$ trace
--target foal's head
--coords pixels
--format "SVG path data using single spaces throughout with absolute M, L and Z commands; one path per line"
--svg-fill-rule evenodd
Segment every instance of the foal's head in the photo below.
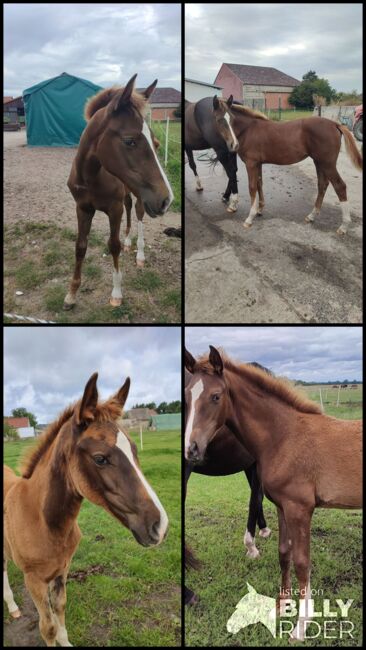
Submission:
M 97 137 L 95 154 L 104 168 L 123 182 L 135 193 L 141 196 L 146 212 L 152 217 L 164 214 L 174 198 L 170 184 L 156 154 L 156 143 L 145 120 L 148 100 L 157 84 L 157 79 L 141 94 L 134 91 L 136 73 L 124 88 L 114 88 L 102 91 L 88 102 L 85 113 L 90 120 L 91 127 L 88 132 L 91 136 L 95 133 Z
M 228 100 L 225 101 L 219 98 L 215 95 L 213 99 L 213 114 L 217 129 L 226 144 L 227 148 L 229 152 L 234 152 L 238 151 L 239 145 L 238 141 L 234 133 L 231 122 L 232 115 L 231 117 L 230 109 L 233 102 L 233 96 L 231 95 Z
M 105 403 L 98 404 L 98 394 L 96 384 L 98 374 L 94 373 L 86 385 L 82 399 L 76 406 L 71 421 L 71 452 L 68 457 L 71 480 L 78 494 L 94 503 L 103 507 L 131 531 L 138 542 L 144 546 L 157 545 L 165 538 L 168 525 L 167 515 L 157 496 L 142 473 L 139 464 L 136 446 L 121 428 L 118 422 L 129 391 L 130 382 L 129 377 L 119 391 Z
M 224 424 L 227 416 L 228 394 L 223 372 L 223 362 L 219 352 L 211 345 L 208 362 L 204 368 L 200 368 L 191 354 L 186 349 L 185 354 L 185 368 L 192 374 L 185 388 L 186 425 L 185 430 L 185 458 L 191 462 L 196 463 L 203 462 L 206 448 L 216 433 Z

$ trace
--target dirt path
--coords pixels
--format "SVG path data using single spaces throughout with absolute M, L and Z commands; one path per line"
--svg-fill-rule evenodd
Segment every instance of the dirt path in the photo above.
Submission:
M 135 252 L 122 253 L 121 260 L 126 299 L 119 311 L 111 312 L 108 303 L 112 285 L 112 259 L 105 251 L 109 235 L 109 223 L 106 214 L 96 211 L 91 232 L 92 241 L 98 242 L 95 250 L 89 245 L 85 264 L 93 269 L 91 275 L 83 275 L 80 299 L 75 311 L 62 313 L 62 294 L 66 293 L 72 271 L 74 243 L 77 230 L 75 203 L 66 185 L 67 179 L 76 150 L 72 148 L 27 148 L 25 131 L 4 133 L 5 156 L 4 167 L 5 171 L 4 188 L 5 210 L 4 216 L 5 232 L 5 311 L 61 322 L 180 322 L 180 300 L 181 244 L 179 239 L 167 237 L 163 232 L 167 227 L 180 227 L 180 214 L 169 212 L 162 218 L 152 219 L 145 214 L 144 227 L 146 266 L 142 272 L 135 266 Z M 57 246 L 60 259 L 58 264 L 53 264 L 50 254 Z M 132 219 L 132 237 L 137 235 L 137 221 L 133 210 Z M 35 286 L 30 286 L 29 275 L 39 276 Z M 16 290 L 24 292 L 22 296 L 16 296 Z M 27 270 L 25 285 L 23 267 Z M 122 240 L 125 223 L 124 217 L 122 227 Z
M 249 198 L 246 172 L 243 163 L 239 162 L 239 211 L 233 215 L 228 214 L 220 198 L 227 181 L 219 167 L 214 172 L 203 162 L 196 163 L 205 191 L 195 192 L 193 175 L 187 164 L 185 169 L 186 189 L 186 238 L 185 242 L 186 260 L 185 306 L 186 322 L 249 323 L 275 322 L 280 323 L 362 323 L 361 251 L 362 247 L 361 203 L 362 199 L 362 174 L 353 167 L 344 151 L 343 146 L 338 161 L 338 169 L 347 184 L 352 223 L 346 236 L 342 238 L 335 234 L 341 222 L 341 209 L 333 188 L 329 187 L 321 214 L 314 224 L 306 224 L 303 219 L 312 209 L 316 194 L 316 176 L 313 161 L 308 159 L 296 165 L 284 167 L 268 165 L 263 166 L 263 182 L 266 205 L 263 217 L 257 217 L 249 230 L 243 228 L 243 222 L 249 211 Z

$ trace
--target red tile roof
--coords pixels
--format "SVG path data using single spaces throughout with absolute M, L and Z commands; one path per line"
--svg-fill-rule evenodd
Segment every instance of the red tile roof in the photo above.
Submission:
M 181 101 L 181 92 L 173 88 L 169 87 L 164 87 L 160 88 L 158 87 L 154 89 L 154 90 L 150 98 L 150 103 L 155 104 L 172 104 L 177 103 L 178 105 Z M 138 92 L 141 92 L 146 89 L 138 89 L 137 88 Z
M 7 423 L 15 428 L 19 428 L 28 427 L 30 426 L 29 419 L 28 417 L 7 417 L 3 419 L 7 422 Z

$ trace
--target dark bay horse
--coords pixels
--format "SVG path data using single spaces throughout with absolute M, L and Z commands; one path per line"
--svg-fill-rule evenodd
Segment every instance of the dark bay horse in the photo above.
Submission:
M 11 558 L 24 574 L 25 584 L 38 610 L 41 635 L 47 646 L 71 646 L 65 625 L 66 583 L 71 561 L 81 539 L 77 518 L 84 498 L 103 508 L 121 524 L 130 530 L 138 543 L 144 546 L 156 546 L 164 540 L 168 526 L 167 515 L 157 496 L 142 473 L 138 462 L 136 446 L 122 430 L 119 423 L 130 386 L 129 378 L 114 396 L 105 402 L 98 404 L 97 376 L 95 372 L 86 384 L 82 399 L 65 410 L 56 421 L 51 424 L 23 464 L 22 478 L 5 465 L 4 500 L 4 597 L 12 618 L 20 617 L 7 576 L 7 561 Z
M 165 214 L 174 197 L 168 180 L 157 157 L 150 130 L 145 120 L 148 100 L 157 84 L 157 79 L 141 94 L 134 91 L 135 74 L 124 88 L 112 88 L 103 90 L 86 102 L 85 117 L 88 123 L 81 137 L 79 146 L 67 184 L 75 200 L 78 223 L 78 234 L 75 253 L 76 259 L 74 274 L 64 304 L 64 309 L 70 309 L 76 304 L 76 296 L 81 280 L 81 269 L 87 248 L 87 241 L 95 211 L 100 210 L 108 214 L 110 227 L 109 249 L 113 257 L 114 269 L 112 274 L 113 288 L 110 302 L 112 306 L 119 306 L 122 301 L 122 274 L 119 268 L 119 255 L 122 248 L 119 235 L 125 197 L 128 189 L 140 198 L 146 212 L 152 217 Z
M 260 557 L 255 542 L 255 533 L 257 522 L 259 529 L 259 535 L 264 538 L 269 537 L 271 531 L 267 526 L 263 511 L 263 490 L 258 478 L 254 459 L 249 453 L 237 440 L 227 427 L 223 426 L 217 433 L 207 447 L 205 456 L 203 461 L 199 463 L 185 460 L 184 471 L 184 499 L 186 499 L 188 481 L 192 472 L 208 476 L 225 476 L 244 471 L 251 489 L 247 526 L 244 536 L 244 543 L 247 549 L 247 556 L 254 558 Z M 185 548 L 186 565 L 193 568 L 197 568 L 197 560 L 194 556 L 192 550 Z M 185 585 L 185 605 L 194 604 L 197 600 L 197 596 Z M 185 385 L 189 384 L 192 378 L 191 374 L 186 368 L 185 373 Z
M 217 160 L 223 165 L 229 180 L 226 190 L 222 198 L 225 203 L 230 201 L 227 212 L 236 212 L 238 204 L 237 159 L 236 153 L 239 145 L 231 124 L 231 117 L 229 110 L 234 99 L 231 95 L 228 100 L 222 100 L 216 96 L 201 99 L 196 103 L 185 101 L 185 148 L 190 166 L 196 178 L 196 188 L 198 192 L 204 190 L 198 175 L 193 155 L 193 150 L 203 150 L 211 148 L 216 152 Z
M 315 507 L 340 508 L 360 508 L 362 503 L 362 454 L 361 421 L 342 420 L 324 415 L 319 405 L 303 397 L 284 380 L 271 377 L 259 369 L 233 361 L 210 345 L 210 353 L 195 360 L 192 355 L 186 356 L 186 367 L 193 374 L 186 393 L 188 412 L 191 422 L 189 438 L 186 442 L 185 458 L 203 459 L 210 442 L 221 427 L 226 425 L 257 461 L 257 469 L 266 496 L 277 506 L 279 526 L 279 557 L 282 574 L 282 582 L 278 606 L 288 597 L 292 597 L 290 572 L 292 559 L 299 584 L 300 602 L 299 606 L 300 616 L 292 635 L 293 639 L 303 640 L 307 622 L 311 620 L 312 610 L 310 579 L 310 550 L 311 520 Z
M 320 211 L 329 182 L 331 182 L 339 199 L 342 211 L 342 222 L 336 233 L 344 235 L 351 220 L 347 196 L 346 185 L 336 169 L 336 165 L 343 134 L 347 153 L 356 168 L 362 171 L 362 158 L 356 146 L 353 136 L 345 126 L 321 117 L 313 117 L 285 122 L 273 122 L 261 113 L 233 103 L 229 108 L 232 116 L 232 125 L 239 142 L 238 154 L 245 164 L 247 169 L 251 204 L 250 212 L 243 226 L 249 228 L 257 214 L 263 214 L 264 200 L 262 188 L 262 164 L 291 165 L 311 156 L 315 165 L 318 183 L 318 193 L 313 210 L 305 218 L 305 222 L 313 222 Z M 259 199 L 257 203 L 257 191 Z

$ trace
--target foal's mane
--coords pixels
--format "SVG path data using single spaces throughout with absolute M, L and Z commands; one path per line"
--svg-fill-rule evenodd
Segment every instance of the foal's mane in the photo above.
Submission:
M 87 121 L 101 108 L 105 107 L 122 87 L 113 86 L 114 87 L 103 89 L 87 100 L 84 110 L 84 116 Z M 136 91 L 133 91 L 131 97 L 130 102 L 133 107 L 137 109 L 140 114 L 144 116 L 147 105 L 147 99 L 141 94 Z
M 268 393 L 274 395 L 300 412 L 307 413 L 322 414 L 322 410 L 320 406 L 303 395 L 291 385 L 287 379 L 272 376 L 260 368 L 244 363 L 233 361 L 220 348 L 220 355 L 223 361 L 224 368 L 249 381 Z M 201 372 L 214 376 L 215 372 L 209 361 L 209 354 L 198 357 L 193 372 Z
M 55 440 L 61 428 L 69 420 L 70 420 L 76 409 L 81 404 L 81 399 L 75 404 L 68 406 L 56 420 L 48 426 L 34 446 L 27 450 L 21 461 L 20 470 L 23 478 L 30 478 L 39 462 Z M 97 405 L 96 410 L 95 418 L 93 422 L 107 422 L 114 421 L 121 417 L 123 409 L 115 397 L 111 397 L 110 399 L 103 403 Z
M 266 115 L 259 111 L 237 104 L 232 104 L 230 108 L 231 111 L 235 113 L 240 113 L 248 117 L 256 118 L 269 121 L 267 120 L 269 119 Z

